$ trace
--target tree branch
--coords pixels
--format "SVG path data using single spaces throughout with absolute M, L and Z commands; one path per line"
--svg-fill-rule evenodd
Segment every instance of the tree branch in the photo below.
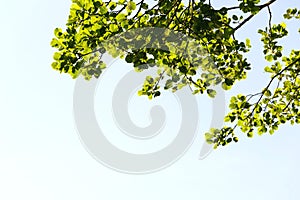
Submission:
M 236 27 L 235 26 L 234 31 L 238 30 L 240 27 L 241 27 L 252 18 L 254 17 L 254 14 L 252 14 L 249 16 L 241 23 Z M 260 9 L 259 10 L 265 9 L 263 8 L 267 7 L 269 8 L 269 6 L 273 3 L 277 1 L 278 0 L 272 0 L 264 4 L 256 6 Z
M 300 61 L 300 58 L 297 59 L 288 65 L 274 76 L 272 77 L 267 86 L 264 90 L 264 91 L 268 90 L 268 89 L 271 85 L 275 78 L 280 75 L 285 71 L 291 67 L 295 64 Z M 255 106 L 252 111 L 251 114 L 248 115 L 247 118 L 253 115 L 253 114 L 259 103 L 263 97 L 263 96 L 265 92 L 262 92 L 260 97 L 258 101 L 255 104 Z

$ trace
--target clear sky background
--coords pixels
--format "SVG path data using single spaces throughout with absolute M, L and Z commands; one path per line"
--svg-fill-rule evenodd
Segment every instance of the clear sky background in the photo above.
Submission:
M 7 200 L 27 199 L 34 200 L 53 200 L 80 199 L 97 200 L 101 199 L 110 200 L 128 199 L 133 200 L 160 200 L 171 199 L 176 200 L 187 199 L 192 200 L 207 199 L 211 200 L 224 199 L 264 200 L 268 199 L 277 200 L 285 199 L 290 200 L 296 200 L 300 198 L 299 186 L 300 188 L 299 126 L 284 126 L 272 136 L 268 134 L 249 139 L 240 133 L 240 142 L 215 151 L 204 160 L 198 160 L 199 151 L 203 141 L 203 132 L 209 128 L 210 107 L 211 103 L 207 97 L 198 97 L 202 104 L 198 107 L 201 112 L 199 134 L 194 143 L 185 156 L 169 168 L 153 174 L 143 175 L 129 175 L 116 172 L 102 165 L 92 158 L 82 145 L 78 136 L 73 118 L 73 92 L 75 81 L 67 75 L 58 73 L 51 68 L 53 50 L 49 44 L 53 36 L 53 30 L 57 27 L 64 27 L 69 11 L 70 1 L 64 0 L 49 0 L 7 1 L 1 0 L 1 10 L 0 14 L 1 26 L 0 38 L 1 42 L 0 56 L 1 60 L 0 99 L 0 199 Z M 255 92 L 266 84 L 268 75 L 262 72 L 266 64 L 261 56 L 262 47 L 260 43 L 255 43 L 254 40 L 259 41 L 259 36 L 256 31 L 258 27 L 263 28 L 267 21 L 265 12 L 257 16 L 239 34 L 239 38 L 249 38 L 254 41 L 252 51 L 249 55 L 249 60 L 254 63 L 253 68 L 247 80 L 239 82 L 232 90 L 226 94 L 227 102 L 232 94 Z M 273 6 L 273 22 L 281 22 L 283 11 L 289 7 L 300 7 L 300 0 L 279 0 Z M 292 21 L 289 25 L 290 35 L 286 50 L 294 48 L 299 49 L 300 43 L 300 37 L 297 31 L 300 26 L 300 22 Z M 115 137 L 110 139 L 116 139 L 115 143 L 127 146 Z M 131 117 L 140 109 L 132 109 Z M 140 119 L 140 123 L 147 123 L 147 120 Z M 216 4 L 224 3 L 216 0 Z

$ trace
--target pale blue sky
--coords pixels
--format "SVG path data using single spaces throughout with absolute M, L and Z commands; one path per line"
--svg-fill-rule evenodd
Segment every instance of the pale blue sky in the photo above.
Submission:
M 0 199 L 11 200 L 24 199 L 37 200 L 44 199 L 67 200 L 65 199 L 112 200 L 126 199 L 135 200 L 163 200 L 167 199 L 178 200 L 187 199 L 192 200 L 207 199 L 211 200 L 224 199 L 236 200 L 240 199 L 249 200 L 279 200 L 283 199 L 292 200 L 299 199 L 300 176 L 299 169 L 300 165 L 299 126 L 284 126 L 272 136 L 266 135 L 249 139 L 240 134 L 240 142 L 215 151 L 204 160 L 198 160 L 199 150 L 203 141 L 203 133 L 209 126 L 207 116 L 210 116 L 208 106 L 211 102 L 205 97 L 199 97 L 202 104 L 198 110 L 202 111 L 198 137 L 186 155 L 169 168 L 153 174 L 136 176 L 119 173 L 105 167 L 92 158 L 82 145 L 77 134 L 73 118 L 73 91 L 75 82 L 68 75 L 60 74 L 51 68 L 53 50 L 49 44 L 52 37 L 54 28 L 64 26 L 69 11 L 70 1 L 62 0 L 49 0 L 7 1 L 1 0 L 1 9 L 0 16 L 2 28 L 0 33 L 1 47 L 0 54 L 2 76 L 0 80 L 1 97 L 0 102 Z M 265 64 L 260 56 L 261 48 L 259 43 L 254 43 L 249 59 L 255 63 L 253 71 L 249 73 L 249 79 L 241 82 L 226 94 L 227 101 L 231 94 L 254 92 L 265 85 L 267 75 L 262 72 Z M 239 35 L 240 38 L 248 37 L 254 40 L 260 38 L 256 31 L 256 27 L 264 27 L 266 13 L 257 16 Z M 274 6 L 274 22 L 281 22 L 281 14 L 286 7 L 300 7 L 300 0 L 278 0 Z M 288 48 L 299 48 L 300 43 L 299 34 L 292 34 L 287 43 Z M 300 27 L 300 23 L 294 21 L 288 29 L 295 32 Z

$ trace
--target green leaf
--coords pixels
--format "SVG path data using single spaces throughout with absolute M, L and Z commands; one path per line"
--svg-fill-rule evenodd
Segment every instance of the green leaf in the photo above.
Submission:
M 106 7 L 104 3 L 100 8 L 100 13 L 103 15 L 107 13 L 108 11 L 107 7 Z
M 114 10 L 115 9 L 117 5 L 116 6 L 116 2 L 110 1 L 112 2 L 109 2 L 108 6 L 110 10 Z
M 130 0 L 127 5 L 126 8 L 128 12 L 130 12 L 136 9 L 136 3 L 135 2 Z
M 209 97 L 214 98 L 216 95 L 217 94 L 215 90 L 211 89 L 209 89 L 208 88 L 207 93 L 209 96 Z
M 234 137 L 233 140 L 236 142 L 238 142 L 238 137 Z
M 63 33 L 62 34 L 62 29 L 60 28 L 56 28 L 54 31 L 55 36 L 58 38 L 60 38 L 61 37 Z
M 53 47 L 58 47 L 59 43 L 57 39 L 55 38 L 54 37 L 51 41 L 50 45 Z
M 222 84 L 222 88 L 225 90 L 230 90 L 231 88 L 231 86 L 228 86 L 224 81 Z
M 250 38 L 249 40 L 247 37 L 246 42 L 246 46 L 249 48 L 251 48 Z
M 264 71 L 269 73 L 273 73 L 273 71 L 270 67 L 266 66 L 264 69 Z
M 121 13 L 117 15 L 116 18 L 117 21 L 120 22 L 126 19 L 126 15 L 123 13 Z
M 271 95 L 271 91 L 270 90 L 266 90 L 264 93 L 265 96 L 270 97 Z
M 144 3 L 142 3 L 141 7 L 146 10 L 148 9 L 148 4 Z
M 110 24 L 109 29 L 111 32 L 117 32 L 119 28 L 118 27 L 118 26 L 114 24 Z
M 54 60 L 60 60 L 61 56 L 61 54 L 57 52 L 55 52 L 53 56 Z
M 266 55 L 265 58 L 268 62 L 272 62 L 273 60 L 273 55 L 269 54 L 270 55 Z

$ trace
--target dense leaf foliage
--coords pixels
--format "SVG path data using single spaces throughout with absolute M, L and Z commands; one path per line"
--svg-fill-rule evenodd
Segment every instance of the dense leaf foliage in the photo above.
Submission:
M 105 1 L 99 0 L 72 0 L 66 31 L 56 27 L 54 32 L 55 36 L 51 42 L 51 46 L 57 48 L 57 52 L 54 53 L 52 67 L 61 72 L 67 73 L 76 79 L 80 74 L 88 80 L 94 77 L 98 78 L 106 67 L 105 63 L 101 60 L 101 56 L 107 52 L 113 56 L 123 58 L 127 63 L 131 63 L 136 71 L 140 71 L 153 67 L 157 67 L 157 77 L 147 77 L 138 95 L 146 95 L 150 98 L 159 96 L 161 88 L 175 91 L 186 86 L 191 87 L 193 94 L 206 93 L 211 97 L 216 96 L 216 91 L 212 89 L 212 85 L 221 85 L 223 89 L 228 90 L 239 80 L 246 78 L 247 71 L 251 69 L 251 65 L 244 56 L 252 48 L 249 39 L 242 41 L 237 40 L 235 35 L 246 23 L 255 18 L 258 13 L 264 10 L 269 12 L 270 19 L 264 30 L 259 30 L 264 48 L 263 53 L 270 66 L 265 67 L 265 71 L 270 73 L 270 80 L 267 86 L 259 93 L 246 95 L 240 94 L 231 98 L 229 107 L 230 111 L 225 118 L 229 125 L 220 129 L 212 129 L 206 136 L 207 142 L 215 144 L 215 148 L 238 140 L 234 132 L 237 126 L 251 138 L 255 130 L 259 135 L 268 132 L 272 135 L 279 125 L 288 121 L 292 124 L 300 122 L 300 96 L 299 92 L 300 82 L 300 50 L 293 50 L 287 57 L 282 54 L 283 47 L 277 42 L 282 38 L 287 37 L 288 33 L 285 23 L 271 25 L 272 12 L 269 6 L 277 1 L 273 0 L 262 3 L 258 0 L 237 0 L 237 4 L 230 7 L 214 8 L 210 1 L 202 0 L 198 1 L 190 0 L 186 5 L 180 0 L 157 0 L 152 6 L 148 1 L 116 0 Z M 300 10 L 288 8 L 282 17 L 286 20 L 300 20 Z M 153 31 L 150 27 L 162 28 L 159 37 L 153 37 Z M 131 35 L 128 30 L 144 30 Z M 181 52 L 188 51 L 188 56 Z M 276 84 L 275 90 L 271 85 Z M 200 68 L 202 74 L 198 73 Z

